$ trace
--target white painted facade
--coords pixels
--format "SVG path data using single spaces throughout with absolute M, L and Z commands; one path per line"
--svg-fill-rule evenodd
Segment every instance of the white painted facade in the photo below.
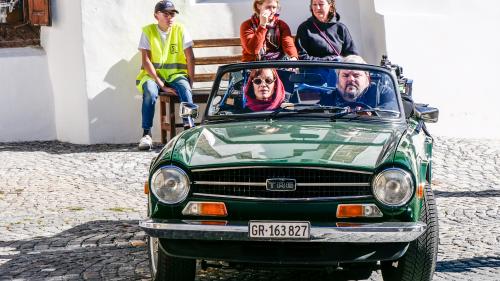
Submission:
M 57 140 L 80 144 L 136 142 L 141 135 L 140 116 L 141 97 L 135 88 L 135 77 L 141 64 L 137 46 L 142 26 L 154 21 L 152 9 L 157 0 L 52 0 L 53 26 L 41 28 L 42 48 L 0 49 L 0 142 L 42 140 Z M 425 102 L 440 108 L 440 122 L 429 126 L 433 134 L 445 136 L 500 138 L 500 118 L 494 109 L 500 102 L 495 83 L 498 71 L 496 67 L 500 62 L 500 43 L 494 30 L 500 25 L 500 1 L 485 0 L 474 2 L 462 0 L 336 0 L 342 19 L 349 28 L 362 54 L 370 63 L 378 64 L 382 54 L 387 53 L 390 59 L 404 67 L 405 75 L 414 79 L 414 97 L 417 102 Z M 176 20 L 185 24 L 195 39 L 239 36 L 239 24 L 251 15 L 251 0 L 173 0 L 181 13 Z M 289 23 L 293 33 L 301 22 L 311 15 L 306 0 L 282 0 L 281 17 Z M 159 140 L 159 126 L 155 117 L 154 137 Z

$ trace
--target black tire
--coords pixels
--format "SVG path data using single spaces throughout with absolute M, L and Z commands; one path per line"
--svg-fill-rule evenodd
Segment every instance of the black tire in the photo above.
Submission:
M 395 261 L 390 261 L 382 262 L 381 267 L 383 279 L 385 281 L 428 281 L 432 280 L 436 265 L 439 240 L 438 216 L 436 204 L 433 191 L 431 189 L 429 183 L 425 187 L 425 195 L 423 209 L 420 218 L 421 221 L 427 224 L 427 230 L 418 239 L 410 243 L 408 250 L 403 257 Z
M 172 257 L 166 254 L 159 243 L 158 238 L 150 237 L 148 235 L 148 251 L 150 263 L 151 276 L 153 281 L 192 281 L 195 279 L 196 267 L 196 259 L 188 259 Z

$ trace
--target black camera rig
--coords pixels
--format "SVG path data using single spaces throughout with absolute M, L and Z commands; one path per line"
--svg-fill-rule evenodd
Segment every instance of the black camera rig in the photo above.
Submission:
M 409 96 L 413 95 L 412 94 L 412 88 L 413 80 L 405 77 L 403 75 L 403 68 L 400 66 L 396 64 L 392 64 L 387 55 L 382 55 L 382 58 L 380 64 L 381 66 L 389 69 L 395 76 L 397 78 L 398 84 L 401 94 L 405 94 Z

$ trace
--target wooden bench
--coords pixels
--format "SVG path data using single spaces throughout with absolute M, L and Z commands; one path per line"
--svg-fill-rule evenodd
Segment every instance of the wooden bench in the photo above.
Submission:
M 178 111 L 175 105 L 180 102 L 174 90 L 172 88 L 170 91 L 162 92 L 159 94 L 161 138 L 162 143 L 165 143 L 176 135 L 176 130 L 183 127 L 182 120 L 178 118 L 181 122 L 176 124 L 176 117 Z M 200 73 L 196 68 L 193 89 L 193 102 L 199 104 L 206 104 L 211 89 L 211 85 L 203 87 L 198 85 L 204 82 L 213 82 L 216 75 L 216 71 L 211 71 Z M 213 53 L 218 54 L 221 48 L 241 47 L 240 38 L 225 38 L 223 39 L 210 39 L 194 40 L 193 50 L 204 48 L 213 48 Z M 235 63 L 241 61 L 241 54 L 235 55 L 203 56 L 197 57 L 195 51 L 195 66 L 215 66 L 223 64 Z

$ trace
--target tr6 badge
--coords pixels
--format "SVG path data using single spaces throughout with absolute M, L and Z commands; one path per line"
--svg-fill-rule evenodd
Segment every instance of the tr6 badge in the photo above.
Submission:
M 266 190 L 271 191 L 295 191 L 296 189 L 296 180 L 294 179 L 280 178 L 274 178 L 270 179 L 266 179 Z

